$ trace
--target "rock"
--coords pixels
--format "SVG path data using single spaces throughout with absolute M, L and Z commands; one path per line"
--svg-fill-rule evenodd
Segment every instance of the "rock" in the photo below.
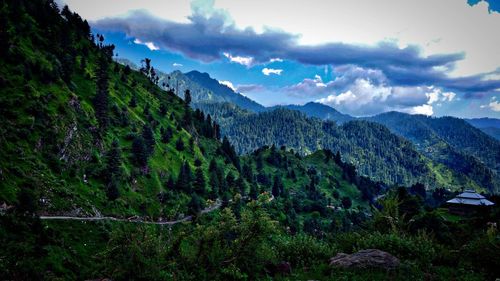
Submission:
M 292 272 L 291 264 L 289 262 L 283 261 L 277 264 L 271 263 L 266 264 L 265 269 L 266 273 L 272 276 L 280 275 L 281 276 L 287 276 L 291 274 Z
M 276 265 L 276 270 L 278 274 L 286 275 L 290 275 L 292 270 L 291 265 L 289 262 L 285 262 L 283 261 Z
M 365 249 L 353 254 L 347 255 L 349 254 L 341 253 L 337 254 L 336 256 L 330 259 L 330 266 L 334 267 L 345 268 L 369 268 L 394 269 L 400 265 L 399 259 L 388 253 L 377 249 Z

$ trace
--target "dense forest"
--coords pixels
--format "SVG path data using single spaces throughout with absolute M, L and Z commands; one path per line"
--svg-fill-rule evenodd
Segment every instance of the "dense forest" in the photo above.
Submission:
M 500 143 L 460 119 L 448 117 L 436 118 L 393 112 L 386 113 L 371 117 L 358 119 L 341 113 L 330 107 L 316 103 L 308 103 L 301 106 L 295 105 L 268 107 L 256 107 L 254 103 L 248 103 L 248 99 L 215 80 L 207 74 L 194 71 L 184 74 L 178 71 L 167 75 L 161 73 L 160 77 L 168 77 L 170 84 L 161 84 L 166 89 L 173 89 L 178 96 L 183 97 L 182 91 L 190 87 L 196 97 L 191 105 L 211 115 L 220 125 L 222 134 L 228 137 L 240 154 L 247 153 L 263 145 L 287 145 L 303 155 L 322 148 L 340 151 L 349 162 L 354 164 L 361 174 L 389 183 L 408 184 L 423 182 L 430 187 L 444 187 L 450 189 L 470 188 L 494 191 L 500 179 L 498 169 L 500 150 Z M 370 121 L 370 123 L 357 122 L 360 120 Z M 394 134 L 409 141 L 398 139 Z M 459 139 L 468 139 L 463 143 Z M 402 150 L 393 150 L 399 146 Z
M 466 175 L 488 190 L 494 190 L 499 181 L 500 143 L 472 126 L 462 119 L 448 117 L 434 118 L 421 115 L 412 115 L 395 112 L 389 112 L 368 118 L 368 120 L 380 123 L 388 127 L 391 131 L 412 141 L 416 146 L 418 150 L 431 159 L 437 162 L 445 165 L 451 169 L 457 171 Z
M 146 57 L 137 70 L 113 61 L 114 47 L 100 34 L 93 34 L 87 22 L 66 7 L 59 7 L 51 0 L 7 1 L 0 3 L 0 119 L 0 279 L 7 280 L 385 280 L 486 280 L 499 276 L 499 235 L 495 222 L 499 222 L 500 212 L 497 206 L 489 212 L 467 217 L 451 215 L 438 206 L 455 195 L 443 188 L 426 190 L 429 163 L 409 142 L 391 133 L 384 126 L 362 121 L 349 122 L 339 127 L 333 122 L 319 122 L 296 111 L 280 109 L 262 114 L 260 120 L 242 110 L 237 116 L 228 104 L 226 112 L 220 112 L 221 121 L 236 123 L 243 119 L 256 124 L 247 141 L 256 148 L 241 157 L 237 152 L 242 143 L 224 136 L 221 127 L 207 111 L 191 108 L 192 98 L 190 89 L 183 89 L 183 100 L 172 89 L 164 92 L 155 63 Z M 336 267 L 329 259 L 367 249 L 379 249 L 391 257 L 392 264 L 372 268 Z M 380 159 L 376 168 L 391 176 L 381 179 L 366 177 L 369 171 L 357 169 L 350 154 L 339 153 L 350 149 L 366 161 Z M 270 118 L 281 118 L 284 130 L 268 128 L 276 139 L 268 139 L 270 146 L 264 146 L 251 139 L 262 126 L 269 125 Z M 282 144 L 294 125 L 305 133 L 296 144 L 302 151 Z M 326 133 L 332 136 L 331 143 L 315 143 L 311 137 Z M 404 186 L 396 186 L 391 182 L 406 181 L 423 180 Z M 238 128 L 249 130 L 249 125 L 241 123 Z M 500 199 L 491 195 L 491 200 L 499 204 Z
M 361 174 L 386 183 L 409 185 L 420 182 L 431 188 L 442 187 L 453 189 L 465 187 L 470 187 L 475 189 L 494 190 L 496 181 L 493 177 L 492 172 L 483 164 L 474 158 L 455 152 L 444 156 L 456 158 L 445 158 L 446 164 L 459 159 L 463 159 L 455 164 L 461 167 L 449 167 L 442 163 L 419 151 L 419 147 L 407 140 L 394 134 L 385 126 L 372 122 L 361 120 L 355 120 L 344 123 L 339 126 L 335 121 L 324 121 L 306 116 L 301 112 L 280 107 L 274 110 L 256 114 L 241 109 L 234 105 L 225 103 L 199 103 L 194 106 L 212 115 L 220 125 L 222 135 L 226 135 L 234 145 L 237 152 L 246 153 L 264 145 L 285 145 L 294 149 L 301 154 L 308 154 L 318 149 L 328 149 L 334 151 L 340 151 L 345 161 L 354 165 Z

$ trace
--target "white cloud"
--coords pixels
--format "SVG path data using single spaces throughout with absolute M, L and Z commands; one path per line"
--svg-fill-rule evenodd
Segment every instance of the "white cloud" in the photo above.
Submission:
M 175 67 L 182 67 L 183 65 L 179 63 L 173 63 L 172 65 Z
M 233 84 L 232 82 L 228 81 L 219 81 L 219 83 L 228 87 L 234 91 L 236 91 L 236 89 Z
M 413 114 L 418 114 L 430 116 L 434 114 L 432 105 L 427 104 L 423 104 L 425 105 L 417 106 L 413 107 L 407 110 L 406 109 L 406 113 Z
M 357 78 L 352 84 L 342 85 L 343 90 L 338 93 L 335 87 L 336 80 L 326 83 L 324 87 L 316 86 L 316 91 L 320 93 L 331 93 L 326 96 L 315 101 L 329 105 L 343 112 L 357 116 L 364 116 L 377 114 L 389 111 L 397 111 L 415 114 L 434 115 L 433 105 L 441 106 L 443 102 L 452 102 L 457 94 L 450 92 L 443 92 L 440 88 L 432 87 L 399 87 L 389 86 L 383 83 L 377 84 L 366 78 Z M 302 85 L 301 89 L 308 89 Z M 311 87 L 311 82 L 307 87 Z M 309 79 L 309 81 L 317 81 L 313 80 Z
M 267 76 L 271 75 L 269 74 L 282 75 L 280 74 L 284 71 L 281 69 L 276 69 L 268 68 L 264 68 L 263 70 L 262 68 L 262 73 Z
M 279 58 L 272 58 L 268 61 L 271 63 L 276 62 L 283 62 L 283 59 Z
M 445 101 L 453 101 L 456 96 L 456 94 L 452 92 L 444 92 L 446 93 L 442 93 L 442 100 Z
M 488 11 L 488 3 L 484 0 L 471 7 L 466 0 L 426 0 L 412 1 L 390 0 L 331 1 L 317 0 L 298 0 L 288 3 L 287 9 L 283 10 L 283 0 L 254 0 L 251 5 L 245 5 L 233 0 L 216 0 L 215 9 L 222 9 L 230 14 L 237 26 L 241 28 L 251 27 L 261 33 L 270 27 L 300 35 L 300 43 L 316 45 L 332 41 L 368 45 L 373 45 L 381 41 L 394 41 L 402 48 L 414 43 L 421 47 L 425 55 L 442 54 L 462 52 L 466 53 L 466 58 L 458 63 L 451 73 L 456 76 L 462 76 L 494 71 L 500 64 L 500 56 L 496 55 L 500 44 L 500 36 L 497 36 L 500 25 L 500 13 Z M 280 16 L 276 17 L 276 11 L 280 11 Z
M 496 112 L 500 112 L 500 102 L 496 101 L 493 101 L 488 104 L 488 105 L 491 110 Z
M 188 23 L 194 9 L 208 15 L 218 12 L 226 14 L 228 21 L 234 22 L 240 28 L 252 28 L 259 32 L 271 29 L 284 31 L 299 35 L 300 44 L 318 45 L 329 41 L 368 45 L 373 45 L 381 41 L 392 41 L 403 47 L 413 44 L 420 46 L 426 55 L 464 52 L 467 56 L 451 70 L 453 75 L 462 76 L 494 71 L 500 64 L 500 56 L 496 55 L 500 44 L 500 36 L 497 36 L 500 25 L 500 12 L 488 12 L 488 3 L 484 0 L 473 6 L 468 5 L 466 0 L 426 0 L 412 1 L 390 0 L 329 1 L 319 0 L 295 0 L 283 10 L 283 0 L 254 0 L 251 5 L 243 5 L 238 1 L 230 0 L 202 1 L 171 0 L 167 1 L 151 0 L 136 1 L 132 0 L 56 0 L 59 5 L 67 4 L 84 18 L 91 21 L 105 18 L 129 15 L 134 10 L 144 10 L 158 17 L 175 22 Z M 281 16 L 275 15 L 278 10 Z
M 225 52 L 223 55 L 228 58 L 231 62 L 234 62 L 239 64 L 244 65 L 248 67 L 252 65 L 254 61 L 254 59 L 253 57 L 233 56 L 230 54 Z
M 143 42 L 139 39 L 136 38 L 134 41 L 135 44 L 145 45 L 147 47 L 152 51 L 159 50 L 159 47 L 157 46 L 152 42 Z
M 139 1 L 133 0 L 87 0 L 83 1 L 79 0 L 56 0 L 59 6 L 66 4 L 70 7 L 70 9 L 77 12 L 84 18 L 90 21 L 101 19 L 108 17 L 124 16 L 128 14 L 133 10 L 146 10 L 156 16 L 162 18 L 180 22 L 189 22 L 188 16 L 191 15 L 191 5 L 190 1 L 182 0 L 170 0 L 166 1 L 150 0 L 143 0 Z

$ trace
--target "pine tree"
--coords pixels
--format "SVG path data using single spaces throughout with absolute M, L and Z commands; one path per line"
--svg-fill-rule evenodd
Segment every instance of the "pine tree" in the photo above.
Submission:
M 114 140 L 111 145 L 111 149 L 107 152 L 106 157 L 106 175 L 105 175 L 108 180 L 108 182 L 112 180 L 114 178 L 119 178 L 121 174 L 121 154 L 118 141 Z
M 196 193 L 192 193 L 190 202 L 188 204 L 188 213 L 191 215 L 195 216 L 199 214 L 203 208 L 201 199 Z
M 117 199 L 118 198 L 120 194 L 119 193 L 117 182 L 115 179 L 113 179 L 107 184 L 106 189 L 106 195 L 108 199 L 112 201 Z
M 148 154 L 147 150 L 146 145 L 142 136 L 138 136 L 136 137 L 135 137 L 133 142 L 132 145 L 132 151 L 134 163 L 139 167 L 146 167 L 147 165 Z
M 189 106 L 192 100 L 190 91 L 191 90 L 187 89 L 186 88 L 184 96 L 184 100 L 186 105 Z
M 189 90 L 188 88 L 185 92 L 184 99 L 185 102 L 184 115 L 183 121 L 186 126 L 190 126 L 192 123 L 192 115 L 190 107 L 189 108 L 191 101 L 191 95 Z
M 176 186 L 175 187 L 175 182 L 173 177 L 174 176 L 170 175 L 166 183 L 166 188 L 169 190 L 174 190 Z
M 132 97 L 129 103 L 129 105 L 131 108 L 135 108 L 137 105 L 137 99 L 135 94 L 133 95 L 132 96 Z
M 236 181 L 236 186 L 238 190 L 241 195 L 242 196 L 246 196 L 247 184 L 245 180 L 244 180 L 242 176 L 240 176 Z
M 272 195 L 275 197 L 279 197 L 283 188 L 282 185 L 283 185 L 279 176 L 275 174 L 274 181 L 272 188 Z
M 231 190 L 233 190 L 236 186 L 236 181 L 234 174 L 231 172 L 229 172 L 226 176 L 225 181 L 226 179 L 227 188 L 229 189 L 225 190 L 223 191 L 225 192 Z
M 346 196 L 344 197 L 343 197 L 341 202 L 343 207 L 346 209 L 348 209 L 352 206 L 352 202 L 350 198 Z
M 176 187 L 177 185 L 177 190 L 186 192 L 187 193 L 191 193 L 192 191 L 192 183 L 193 179 L 191 168 L 189 164 L 190 163 L 184 162 L 180 169 L 178 177 Z
M 109 96 L 108 89 L 109 80 L 108 75 L 108 62 L 101 56 L 99 60 L 98 68 L 97 73 L 96 94 L 93 100 L 94 109 L 96 118 L 99 124 L 99 128 L 103 131 L 107 128 L 109 120 L 108 119 Z
M 249 197 L 254 200 L 256 200 L 258 197 L 258 189 L 257 184 L 253 183 L 254 184 L 251 184 L 250 188 Z
M 176 142 L 176 149 L 179 151 L 183 151 L 185 147 L 184 148 L 184 143 L 181 137 L 180 136 Z
M 145 124 L 143 127 L 142 132 L 142 136 L 146 145 L 148 155 L 152 155 L 154 150 L 155 142 L 154 136 L 153 132 L 151 128 L 148 124 Z
M 159 109 L 160 116 L 165 117 L 167 113 L 167 108 L 165 104 L 163 103 L 161 103 Z
M 171 127 L 169 127 L 162 133 L 161 140 L 164 143 L 169 143 L 173 135 L 173 131 Z
M 245 163 L 243 166 L 242 173 L 244 178 L 250 183 L 252 183 L 254 180 L 253 168 L 252 167 L 249 163 Z
M 209 182 L 211 189 L 210 197 L 211 199 L 215 199 L 218 198 L 220 190 L 220 184 L 218 176 L 216 170 L 210 170 L 209 178 Z
M 194 190 L 197 194 L 202 196 L 205 194 L 206 190 L 206 182 L 204 174 L 202 169 L 200 168 L 202 167 L 198 167 L 195 172 L 195 177 L 193 185 Z

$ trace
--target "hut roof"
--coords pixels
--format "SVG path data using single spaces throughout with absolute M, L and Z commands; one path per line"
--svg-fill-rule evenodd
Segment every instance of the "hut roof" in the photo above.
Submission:
M 456 197 L 452 199 L 447 201 L 447 203 L 456 204 L 472 205 L 477 206 L 489 206 L 494 205 L 494 203 L 488 200 L 483 196 L 479 194 L 472 190 L 465 190 L 464 192 L 460 194 Z

